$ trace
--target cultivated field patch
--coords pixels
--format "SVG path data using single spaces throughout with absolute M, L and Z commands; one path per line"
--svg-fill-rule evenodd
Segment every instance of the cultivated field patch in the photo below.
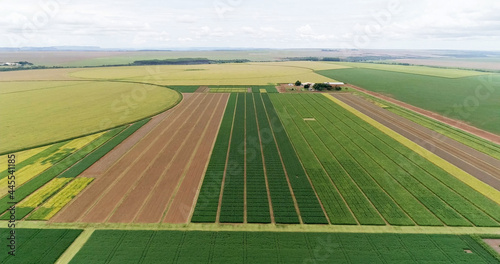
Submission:
M 474 238 L 466 235 L 373 234 L 355 233 L 351 234 L 335 233 L 309 233 L 237 232 L 166 231 L 140 231 L 96 230 L 88 241 L 69 263 L 103 263 L 110 259 L 123 263 L 259 263 L 314 263 L 318 262 L 335 263 L 362 263 L 368 260 L 372 263 L 413 263 L 432 262 L 455 263 L 459 262 L 474 263 L 494 263 L 498 260 L 480 245 Z
M 322 95 L 289 94 L 272 96 L 273 102 L 315 187 L 323 187 L 326 193 L 336 197 L 333 204 L 341 209 L 329 209 L 329 215 L 332 222 L 356 223 L 351 220 L 353 215 L 360 224 L 422 225 L 475 226 L 499 226 L 500 216 L 500 205 L 487 198 L 424 158 L 420 156 L 385 134 L 379 131 Z M 318 191 L 321 201 L 325 203 L 332 202 L 332 199 L 321 198 L 322 192 Z M 303 121 L 311 116 L 315 118 L 316 122 Z
M 434 67 L 418 66 L 392 65 L 388 64 L 366 63 L 354 63 L 342 62 L 338 65 L 343 65 L 354 68 L 359 68 L 379 70 L 397 72 L 413 74 L 439 77 L 448 78 L 459 78 L 477 76 L 490 74 L 491 73 L 470 70 L 438 68 Z
M 458 120 L 493 133 L 500 134 L 500 111 L 498 97 L 492 95 L 500 93 L 500 87 L 496 84 L 500 78 L 500 74 L 492 74 L 462 78 L 445 78 L 406 73 L 394 72 L 370 69 L 355 68 L 335 70 L 318 71 L 319 74 L 358 86 L 371 91 L 383 94 L 408 104 Z
M 149 85 L 113 82 L 66 82 L 51 81 L 47 82 L 2 82 L 2 89 L 8 91 L 2 94 L 0 101 L 0 120 L 9 126 L 0 126 L 0 133 L 4 136 L 0 137 L 0 153 L 16 151 L 101 131 L 148 117 L 171 107 L 177 103 L 181 98 L 177 92 L 163 87 Z
M 193 157 L 200 160 L 209 155 L 211 147 L 210 139 L 215 137 L 225 106 L 228 95 L 222 94 L 206 94 L 196 93 L 181 103 L 146 136 L 131 149 L 107 171 L 102 175 L 73 202 L 53 219 L 58 222 L 89 222 L 150 223 L 161 222 L 169 212 L 170 208 L 178 213 L 166 219 L 173 221 L 187 221 L 205 165 L 195 169 Z M 180 194 L 190 194 L 184 199 L 175 199 Z M 184 185 L 185 180 L 190 185 Z

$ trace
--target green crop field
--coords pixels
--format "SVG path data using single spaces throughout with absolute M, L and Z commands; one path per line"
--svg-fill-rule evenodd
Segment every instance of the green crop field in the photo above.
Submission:
M 500 79 L 500 74 L 490 74 L 486 75 L 451 79 L 438 77 L 370 69 L 353 68 L 349 69 L 318 71 L 320 74 L 359 86 L 365 89 L 383 94 L 412 105 L 435 112 L 454 119 L 460 120 L 482 129 L 495 133 L 500 134 L 500 95 L 500 87 L 498 83 Z
M 101 131 L 124 124 L 139 120 L 165 110 L 179 102 L 181 96 L 172 90 L 156 86 L 116 82 L 63 82 L 50 81 L 46 82 L 2 82 L 0 92 L 0 122 L 5 125 L 0 126 L 0 154 L 33 147 Z
M 287 95 L 272 95 L 273 102 L 302 161 L 314 185 L 323 187 L 330 181 L 329 188 L 324 188 L 325 192 L 331 192 L 333 197 L 344 197 L 335 201 L 341 209 L 347 204 L 356 220 L 361 224 L 382 225 L 386 223 L 393 225 L 416 225 L 481 226 L 499 226 L 500 216 L 500 206 L 482 195 L 432 163 L 412 151 L 321 95 L 291 94 Z M 345 210 L 332 210 L 328 212 L 331 219 L 339 219 L 338 223 L 347 222 L 351 216 Z M 322 190 L 317 188 L 321 201 L 330 201 L 321 197 Z
M 232 94 L 229 101 L 209 165 L 192 220 L 194 222 L 215 222 L 217 218 L 219 198 L 219 194 L 222 187 L 222 198 L 220 206 L 220 222 L 242 223 L 246 221 L 256 223 L 271 223 L 269 203 L 271 205 L 275 223 L 299 223 L 297 208 L 304 223 L 327 223 L 325 216 L 279 119 L 267 94 Z M 226 164 L 226 152 L 228 155 Z
M 373 102 L 384 105 L 385 109 L 410 120 L 453 139 L 459 142 L 491 156 L 500 160 L 500 145 L 495 144 L 487 140 L 440 122 L 412 111 L 372 96 L 362 93 L 357 93 Z
M 458 78 L 485 75 L 489 74 L 489 73 L 471 70 L 451 69 L 431 67 L 421 66 L 416 66 L 394 65 L 388 64 L 366 63 L 354 63 L 342 62 L 337 64 L 354 68 L 369 69 L 388 71 L 395 72 L 423 75 L 439 77 L 448 78 Z
M 56 229 L 15 229 L 15 235 L 16 245 L 15 256 L 8 255 L 8 246 L 2 246 L 2 253 L 0 256 L 0 263 L 22 263 L 35 263 L 44 264 L 55 263 L 62 253 L 66 250 L 82 231 L 76 229 L 72 230 Z M 6 244 L 11 240 L 6 240 L 9 238 L 11 230 L 2 228 L 4 229 L 0 229 L 0 237 L 2 237 Z
M 472 236 L 462 235 L 377 234 L 319 233 L 228 232 L 176 231 L 135 231 L 99 230 L 94 232 L 88 241 L 69 263 L 106 263 L 111 260 L 121 263 L 306 263 L 420 263 L 426 262 L 453 263 L 496 263 L 497 259 L 486 250 Z M 468 249 L 473 253 L 465 253 Z

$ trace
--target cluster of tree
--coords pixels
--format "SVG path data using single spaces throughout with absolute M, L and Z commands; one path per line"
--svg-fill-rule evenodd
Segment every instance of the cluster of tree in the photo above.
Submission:
M 156 59 L 150 60 L 141 60 L 135 61 L 130 65 L 185 65 L 206 64 L 211 64 L 234 63 L 241 63 L 250 62 L 250 60 L 245 59 L 223 60 L 212 60 L 205 58 L 179 58 L 177 59 L 168 59 L 160 60 Z
M 313 85 L 313 89 L 318 90 L 316 91 L 321 91 L 326 89 L 327 90 L 332 90 L 334 89 L 338 91 L 342 89 L 340 86 L 337 86 L 333 87 L 329 84 L 325 83 L 316 83 Z

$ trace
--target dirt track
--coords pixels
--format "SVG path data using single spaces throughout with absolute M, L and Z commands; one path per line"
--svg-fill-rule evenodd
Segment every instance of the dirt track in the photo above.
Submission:
M 349 94 L 336 94 L 335 97 L 351 106 L 386 126 L 404 136 L 451 163 L 498 190 L 500 190 L 500 161 L 436 132 L 412 122 L 391 112 L 377 106 L 357 96 Z
M 423 115 L 454 127 L 458 128 L 467 132 L 483 138 L 500 145 L 500 136 L 472 126 L 460 121 L 446 117 L 430 111 L 419 108 L 384 95 L 364 89 L 360 87 L 352 85 L 346 85 L 349 87 L 390 102 L 397 105 L 408 109 Z
M 176 107 L 169 111 L 169 115 L 165 118 L 117 161 L 100 177 L 68 206 L 52 219 L 56 222 L 86 222 L 155 223 L 160 222 L 167 212 L 167 217 L 164 222 L 187 222 L 189 217 L 184 211 L 191 212 L 197 190 L 221 120 L 228 97 L 228 94 L 195 94 L 186 98 Z M 168 208 L 173 208 L 171 214 Z

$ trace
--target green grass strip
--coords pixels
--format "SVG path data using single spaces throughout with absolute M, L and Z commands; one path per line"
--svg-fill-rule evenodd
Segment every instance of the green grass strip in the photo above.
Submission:
M 124 126 L 114 129 L 101 136 L 55 165 L 46 170 L 37 176 L 21 186 L 16 189 L 15 196 L 17 202 L 22 200 L 42 186 L 64 171 L 87 155 L 99 146 L 110 139 L 123 130 L 126 127 Z M 11 201 L 9 195 L 7 195 L 0 199 L 0 212 L 4 212 L 11 206 L 7 203 Z
M 34 163 L 40 159 L 48 156 L 59 149 L 62 146 L 67 143 L 68 143 L 68 141 L 64 141 L 64 142 L 57 143 L 42 151 L 17 164 L 16 165 L 16 170 L 18 171 L 23 168 Z M 7 170 L 0 172 L 0 179 L 1 179 L 5 178 L 8 174 Z

